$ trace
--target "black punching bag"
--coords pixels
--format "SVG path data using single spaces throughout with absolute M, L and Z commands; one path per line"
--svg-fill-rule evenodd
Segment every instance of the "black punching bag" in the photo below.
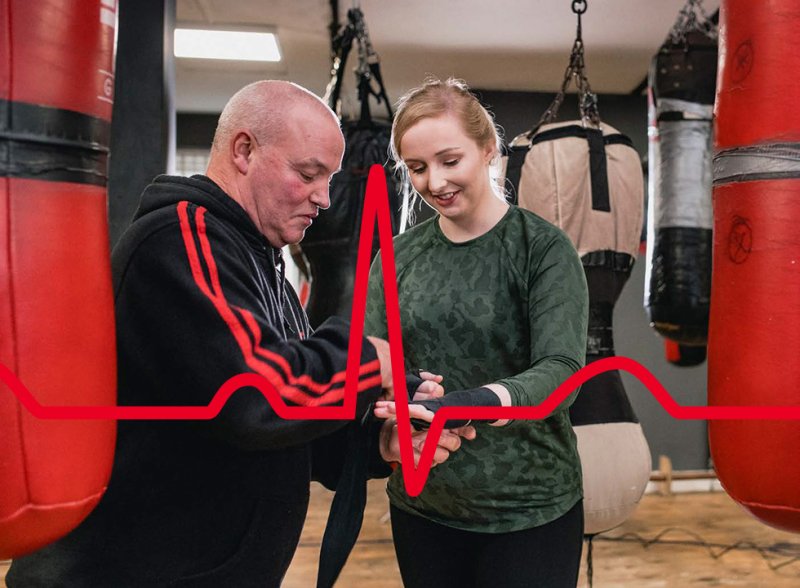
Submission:
M 361 11 L 353 8 L 348 13 L 348 23 L 334 41 L 335 56 L 331 82 L 328 91 L 328 102 L 335 110 L 339 101 L 343 70 L 353 41 L 359 44 L 359 63 L 356 73 L 361 113 L 358 121 L 342 121 L 345 140 L 345 151 L 341 171 L 333 177 L 330 189 L 331 207 L 321 213 L 307 231 L 301 245 L 301 250 L 308 261 L 311 278 L 311 290 L 306 309 L 311 325 L 315 328 L 333 314 L 350 319 L 363 206 L 369 169 L 375 163 L 384 165 L 389 195 L 389 207 L 392 214 L 392 232 L 397 235 L 399 225 L 400 183 L 395 177 L 388 162 L 388 151 L 392 123 L 373 120 L 369 108 L 369 96 L 374 96 L 385 103 L 390 121 L 392 114 L 383 84 L 376 55 L 371 47 Z M 371 258 L 378 252 L 377 232 L 373 238 Z M 372 87 L 373 82 L 378 85 L 379 91 L 375 92 Z
M 717 59 L 717 43 L 711 32 L 673 30 L 673 34 L 654 57 L 649 78 L 649 190 L 647 252 L 647 265 L 645 283 L 645 305 L 653 328 L 665 337 L 685 345 L 702 346 L 707 342 L 710 299 L 711 276 L 712 210 L 711 203 L 712 111 L 714 102 Z

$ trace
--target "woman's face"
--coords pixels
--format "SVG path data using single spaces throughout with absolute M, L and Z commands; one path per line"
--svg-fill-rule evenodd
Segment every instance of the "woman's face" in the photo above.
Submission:
M 434 118 L 424 118 L 408 129 L 400 140 L 400 154 L 409 171 L 410 178 L 414 187 L 424 200 L 444 217 L 452 221 L 466 220 L 476 213 L 486 198 L 493 198 L 488 171 L 490 162 L 494 154 L 493 146 L 482 147 L 473 139 L 466 135 L 462 124 L 454 114 L 445 114 Z

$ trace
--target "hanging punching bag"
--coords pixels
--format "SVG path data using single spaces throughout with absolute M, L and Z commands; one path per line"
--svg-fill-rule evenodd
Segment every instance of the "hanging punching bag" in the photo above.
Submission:
M 644 300 L 651 324 L 660 334 L 676 342 L 692 345 L 704 345 L 707 340 L 708 319 L 710 299 L 712 219 L 711 200 L 712 116 L 715 88 L 717 53 L 716 39 L 701 31 L 681 31 L 672 33 L 680 37 L 667 40 L 654 58 L 650 70 L 648 91 L 649 119 L 649 183 L 647 252 Z
M 334 42 L 336 55 L 328 92 L 328 102 L 337 112 L 345 64 L 353 42 L 359 43 L 359 65 L 356 71 L 361 112 L 358 121 L 344 121 L 342 125 L 345 138 L 345 150 L 341 171 L 333 177 L 330 187 L 331 207 L 320 214 L 307 231 L 300 247 L 310 267 L 311 289 L 306 309 L 311 326 L 315 328 L 329 317 L 335 315 L 350 319 L 362 213 L 368 173 L 371 166 L 376 163 L 384 166 L 389 194 L 389 207 L 392 214 L 392 232 L 397 235 L 399 224 L 400 182 L 392 172 L 388 159 L 392 123 L 373 120 L 369 106 L 369 96 L 375 96 L 386 104 L 389 122 L 392 113 L 382 80 L 377 57 L 371 46 L 361 10 L 351 9 L 348 13 L 349 22 Z M 379 243 L 377 233 L 373 238 L 371 258 L 378 252 Z M 372 90 L 372 82 L 378 83 L 379 93 Z
M 692 367 L 700 365 L 706 360 L 707 352 L 706 346 L 693 346 L 683 345 L 669 339 L 664 339 L 665 357 L 668 362 L 677 367 Z
M 716 124 L 714 170 L 714 229 L 712 297 L 709 337 L 709 405 L 800 405 L 800 156 L 800 109 L 796 108 L 800 90 L 800 52 L 794 50 L 800 28 L 800 5 L 794 0 L 755 2 L 748 0 L 723 0 L 720 13 L 720 71 L 716 105 Z M 713 421 L 709 423 L 710 447 L 715 469 L 726 491 L 761 521 L 781 529 L 800 532 L 800 466 L 796 455 L 800 442 L 800 421 Z
M 113 92 L 113 60 L 116 17 L 115 0 L 0 0 L 0 188 L 0 363 L 14 373 L 42 405 L 110 405 L 115 403 L 116 384 L 114 324 L 105 183 Z M 116 427 L 114 421 L 69 421 L 36 419 L 21 406 L 7 384 L 0 380 L 0 559 L 19 556 L 41 547 L 71 531 L 93 508 L 104 492 L 112 464 Z
M 643 214 L 643 179 L 640 159 L 629 138 L 599 120 L 593 95 L 584 76 L 582 43 L 576 42 L 562 91 L 533 130 L 516 138 L 510 147 L 506 168 L 506 178 L 514 191 L 518 205 L 532 211 L 562 229 L 571 239 L 581 257 L 589 289 L 589 326 L 586 355 L 586 364 L 614 355 L 612 324 L 613 308 L 629 276 L 639 249 Z M 591 535 L 608 530 L 624 522 L 636 507 L 650 479 L 651 455 L 641 427 L 625 392 L 619 372 L 614 370 L 599 375 L 584 384 L 570 410 L 583 470 L 585 534 Z M 579 79 L 582 120 L 553 124 L 570 78 L 574 75 Z

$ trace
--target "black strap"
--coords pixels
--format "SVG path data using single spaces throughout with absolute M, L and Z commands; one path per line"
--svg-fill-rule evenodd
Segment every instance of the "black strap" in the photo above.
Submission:
M 506 181 L 510 185 L 511 203 L 517 205 L 519 201 L 519 187 L 521 179 L 521 171 L 524 164 L 525 158 L 530 148 L 527 146 L 512 146 L 509 149 L 506 171 Z
M 592 209 L 600 211 L 611 212 L 608 184 L 607 163 L 602 130 L 587 128 L 586 130 L 589 147 L 591 183 L 592 195 Z
M 344 77 L 343 74 L 355 35 L 355 29 L 350 25 L 346 25 L 341 32 L 334 40 L 334 61 L 331 73 L 331 79 L 328 87 L 329 91 L 328 104 L 339 115 L 338 106 L 341 94 L 341 89 Z
M 586 268 L 604 268 L 613 271 L 630 272 L 636 259 L 630 254 L 611 250 L 596 250 L 584 254 L 581 258 L 582 265 Z
M 110 123 L 103 119 L 79 112 L 22 102 L 0 100 L 0 177 L 10 177 L 106 186 L 107 180 L 108 157 L 110 134 Z
M 569 137 L 588 138 L 587 129 L 580 125 L 566 125 L 546 130 L 539 133 L 532 137 L 531 142 L 531 146 L 543 142 Z M 634 148 L 632 140 L 627 136 L 620 133 L 614 133 L 603 136 L 604 145 L 621 144 Z
M 666 111 L 657 116 L 657 122 L 665 122 L 688 121 L 712 122 L 713 118 L 706 118 L 687 116 L 684 112 L 674 111 Z
M 367 485 L 368 465 L 372 439 L 372 427 L 354 423 L 349 426 L 347 448 L 347 455 L 331 507 L 321 546 L 319 567 L 317 581 L 317 588 L 331 588 L 337 580 L 358 537 L 362 525 L 367 495 Z

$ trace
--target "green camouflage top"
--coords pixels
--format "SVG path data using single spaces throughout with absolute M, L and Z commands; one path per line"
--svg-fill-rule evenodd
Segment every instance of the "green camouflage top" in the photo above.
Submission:
M 509 389 L 513 406 L 539 405 L 560 383 L 583 366 L 586 344 L 588 297 L 585 275 L 576 251 L 563 232 L 531 212 L 513 206 L 490 231 L 470 241 L 455 244 L 444 236 L 435 217 L 394 238 L 404 352 L 407 364 L 442 374 L 446 391 L 478 387 L 495 381 Z M 474 531 L 500 533 L 535 527 L 557 519 L 575 505 L 582 495 L 580 460 L 567 409 L 576 396 L 576 391 L 546 420 L 517 420 L 500 428 L 477 422 L 477 439 L 465 442 L 446 462 L 432 469 L 425 488 L 416 499 L 406 495 L 400 467 L 391 476 L 387 490 L 393 506 L 447 526 Z M 371 269 L 365 334 L 387 336 L 380 256 Z

